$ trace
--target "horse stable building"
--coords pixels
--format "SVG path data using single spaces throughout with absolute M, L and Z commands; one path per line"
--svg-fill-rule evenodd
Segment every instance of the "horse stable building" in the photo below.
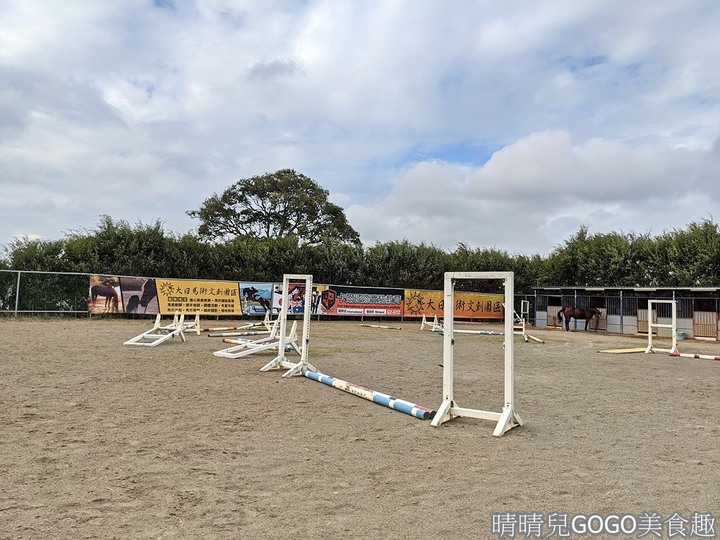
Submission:
M 653 303 L 653 314 L 648 313 L 648 300 L 675 300 L 677 333 L 679 337 L 719 340 L 718 315 L 720 308 L 720 287 L 659 288 L 647 287 L 594 287 L 564 286 L 560 287 L 534 287 L 535 323 L 537 327 L 562 327 L 563 323 L 557 315 L 562 307 L 589 307 L 599 309 L 602 314 L 599 321 L 592 319 L 587 329 L 630 335 L 647 334 L 649 316 L 653 317 L 653 323 L 670 324 L 672 320 L 672 303 Z M 570 329 L 584 330 L 586 320 L 571 319 Z M 658 334 L 663 337 L 671 337 L 670 329 L 658 328 Z

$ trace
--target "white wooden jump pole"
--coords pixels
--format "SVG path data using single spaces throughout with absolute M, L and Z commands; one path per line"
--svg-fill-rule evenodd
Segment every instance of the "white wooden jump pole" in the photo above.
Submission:
M 208 328 L 200 328 L 199 332 L 208 332 L 208 337 L 230 337 L 246 335 L 258 335 L 264 333 L 270 333 L 272 329 L 272 322 L 270 318 L 270 312 L 267 311 L 263 320 L 259 322 L 252 322 L 239 326 L 216 327 Z M 262 327 L 266 330 L 257 330 Z
M 446 272 L 444 280 L 444 303 L 446 307 L 444 316 L 443 349 L 443 401 L 431 423 L 432 427 L 438 427 L 443 423 L 458 417 L 469 417 L 497 421 L 493 435 L 499 437 L 512 428 L 524 424 L 514 408 L 514 311 L 505 309 L 504 316 L 504 403 L 502 412 L 495 412 L 459 407 L 455 401 L 453 385 L 454 381 L 454 361 L 453 357 L 454 341 L 453 307 L 454 303 L 454 285 L 457 280 L 503 280 L 504 288 L 504 301 L 507 306 L 512 306 L 514 301 L 514 272 Z
M 291 274 L 284 274 L 283 279 L 281 310 L 279 315 L 280 327 L 280 339 L 278 349 L 278 356 L 260 369 L 263 371 L 285 368 L 289 370 L 281 376 L 288 377 L 295 375 L 300 375 L 303 369 L 308 369 L 312 371 L 318 370 L 308 362 L 309 342 L 309 332 L 312 304 L 311 300 L 313 275 Z M 300 361 L 296 363 L 287 361 L 285 357 L 286 333 L 290 285 L 291 281 L 295 283 L 305 283 L 303 325 L 300 352 Z
M 677 304 L 675 300 L 658 300 L 648 299 L 648 344 L 645 353 L 666 352 L 673 354 L 678 352 L 677 347 Z M 671 329 L 672 335 L 672 345 L 670 349 L 659 348 L 653 347 L 653 328 L 667 328 Z M 661 324 L 653 321 L 653 310 L 654 304 L 671 304 L 671 324 Z

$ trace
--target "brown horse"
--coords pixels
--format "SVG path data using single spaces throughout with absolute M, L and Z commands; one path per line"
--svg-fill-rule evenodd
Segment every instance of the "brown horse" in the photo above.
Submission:
M 558 317 L 561 322 L 564 318 L 566 331 L 569 331 L 570 318 L 574 318 L 578 320 L 585 319 L 585 331 L 587 331 L 590 320 L 596 317 L 599 322 L 602 312 L 596 308 L 583 308 L 563 307 L 558 313 Z M 596 324 L 596 331 L 597 329 L 597 322 Z
M 259 290 L 254 287 L 247 287 L 242 289 L 242 295 L 243 299 L 247 302 L 252 301 L 259 303 L 262 308 L 267 312 L 271 312 L 272 307 L 270 299 L 261 296 Z
M 111 312 L 118 313 L 118 295 L 116 291 L 112 286 L 106 285 L 95 285 L 91 287 L 91 301 L 93 308 L 95 305 L 98 297 L 104 297 L 105 299 L 104 307 L 106 312 L 110 311 Z
M 150 303 L 157 295 L 157 291 L 156 284 L 154 279 L 148 279 L 143 282 L 142 288 L 141 286 L 142 295 L 139 301 L 139 306 L 144 308 L 144 312 L 145 314 Z

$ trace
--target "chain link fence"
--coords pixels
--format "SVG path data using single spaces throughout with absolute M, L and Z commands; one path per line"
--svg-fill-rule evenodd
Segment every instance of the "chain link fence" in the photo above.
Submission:
M 90 277 L 97 274 L 60 272 L 0 270 L 0 315 L 17 316 L 21 315 L 90 317 L 89 302 L 89 289 Z M 515 310 L 520 313 L 521 301 L 526 300 L 530 304 L 529 322 L 533 322 L 535 317 L 535 295 L 517 294 L 515 298 Z M 107 316 L 123 316 L 121 315 L 103 315 Z
M 89 316 L 88 301 L 89 279 L 91 274 L 79 273 L 63 273 L 32 271 L 0 270 L 0 314 L 7 315 L 42 315 Z

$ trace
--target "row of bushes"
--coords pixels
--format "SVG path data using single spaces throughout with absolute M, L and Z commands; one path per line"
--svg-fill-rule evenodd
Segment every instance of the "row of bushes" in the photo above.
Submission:
M 630 233 L 589 234 L 584 226 L 547 256 L 508 253 L 497 248 L 473 248 L 461 243 L 451 252 L 425 243 L 413 244 L 405 240 L 373 244 L 369 247 L 327 239 L 315 245 L 302 245 L 295 236 L 272 239 L 237 238 L 223 243 L 209 243 L 192 234 L 178 235 L 166 232 L 161 223 L 133 226 L 106 216 L 95 231 L 67 235 L 62 241 L 17 240 L 6 247 L 0 268 L 57 272 L 75 272 L 138 276 L 261 281 L 280 281 L 284 273 L 312 273 L 316 282 L 407 288 L 442 289 L 444 271 L 515 271 L 516 292 L 531 293 L 534 286 L 625 286 L 684 287 L 717 285 L 720 281 L 720 229 L 712 220 L 690 224 L 686 230 L 666 232 L 655 237 Z

